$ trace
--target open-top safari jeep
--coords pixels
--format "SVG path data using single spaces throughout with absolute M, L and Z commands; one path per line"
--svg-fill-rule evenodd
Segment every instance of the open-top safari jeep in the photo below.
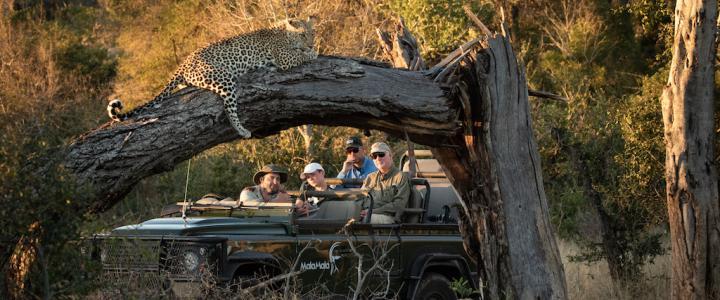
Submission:
M 210 282 L 216 287 L 236 285 L 238 293 L 251 286 L 275 286 L 292 282 L 300 293 L 330 295 L 345 298 L 358 294 L 365 298 L 440 299 L 454 299 L 456 294 L 449 285 L 454 281 L 464 281 L 470 290 L 476 290 L 476 266 L 465 253 L 457 224 L 457 194 L 434 159 L 421 157 L 429 156 L 429 152 L 417 151 L 417 177 L 411 180 L 417 191 L 413 195 L 400 224 L 384 225 L 369 224 L 359 221 L 363 195 L 358 189 L 341 190 L 334 193 L 339 199 L 320 202 L 317 211 L 307 216 L 299 216 L 293 212 L 292 204 L 250 205 L 230 199 L 204 199 L 193 202 L 182 202 L 164 209 L 163 216 L 137 224 L 117 228 L 107 235 L 99 235 L 95 238 L 96 252 L 107 275 L 144 277 L 179 295 L 195 293 Z M 295 193 L 297 197 L 322 196 L 326 194 L 315 192 Z M 408 163 L 403 159 L 399 164 L 407 171 Z

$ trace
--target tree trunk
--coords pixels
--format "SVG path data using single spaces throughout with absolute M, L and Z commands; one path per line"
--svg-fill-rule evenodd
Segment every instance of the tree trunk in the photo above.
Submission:
M 313 124 L 308 124 L 306 125 L 302 125 L 297 127 L 298 132 L 300 133 L 303 138 L 305 149 L 305 159 L 307 163 L 311 162 L 315 159 L 315 155 L 313 139 Z
M 464 61 L 459 73 L 457 97 L 463 109 L 461 117 L 464 121 L 463 134 L 455 137 L 455 148 L 433 148 L 433 153 L 440 162 L 464 201 L 465 215 L 461 223 L 461 230 L 465 239 L 466 250 L 478 257 L 479 273 L 485 288 L 484 294 L 491 299 L 564 299 L 566 290 L 562 265 L 549 220 L 549 212 L 543 186 L 539 155 L 532 131 L 524 69 L 517 62 L 508 40 L 503 37 L 495 36 L 482 43 L 482 49 L 474 53 Z
M 496 160 L 497 158 L 487 157 L 495 143 L 487 137 L 488 131 L 499 131 L 503 129 L 494 127 L 490 121 L 481 117 L 496 114 L 502 115 L 525 114 L 516 118 L 522 122 L 527 117 L 527 126 L 520 125 L 521 129 L 518 133 L 522 140 L 514 142 L 521 143 L 533 140 L 526 94 L 516 98 L 519 107 L 499 105 L 492 105 L 492 103 L 503 102 L 507 99 L 513 100 L 518 91 L 527 90 L 522 68 L 517 66 L 513 55 L 502 55 L 506 51 L 513 54 L 506 38 L 495 37 L 495 48 L 489 43 L 482 46 L 489 52 L 474 52 L 478 59 L 465 60 L 463 70 L 465 77 L 461 81 L 472 85 L 459 85 L 459 97 L 462 101 L 465 113 L 466 130 L 464 140 L 456 139 L 458 149 L 469 148 L 469 156 L 487 160 Z M 478 266 L 481 279 L 481 286 L 487 286 L 483 293 L 491 299 L 515 297 L 526 298 L 565 298 L 564 273 L 561 267 L 551 271 L 561 287 L 546 286 L 535 289 L 524 286 L 517 288 L 502 288 L 508 286 L 507 282 L 511 282 L 510 274 L 504 272 L 502 278 L 490 271 L 503 264 L 506 258 L 498 254 L 498 246 L 487 240 L 502 238 L 474 228 L 496 227 L 492 231 L 501 230 L 503 225 L 494 216 L 503 214 L 502 195 L 488 194 L 483 197 L 473 196 L 480 206 L 489 206 L 496 210 L 471 211 L 466 204 L 465 209 L 460 211 L 462 227 L 466 250 L 477 258 L 477 262 L 486 262 Z M 390 34 L 378 32 L 385 53 L 391 57 L 395 67 L 419 66 L 423 65 L 413 36 L 405 27 L 401 19 L 396 28 L 396 32 L 390 40 Z M 467 161 L 467 157 L 457 160 L 457 154 L 438 147 L 432 149 L 435 155 L 444 165 L 453 166 L 444 170 L 450 175 L 453 186 L 477 186 L 477 182 L 462 181 L 468 168 L 473 169 L 478 164 L 457 165 L 463 161 Z M 542 182 L 539 163 L 525 161 L 527 168 L 518 173 L 527 174 L 533 178 L 525 178 L 525 182 L 531 182 L 537 178 L 542 189 Z M 546 256 L 552 256 L 547 266 L 540 266 L 541 270 L 560 261 L 554 239 L 545 242 L 550 248 L 544 250 Z M 487 94 L 471 94 L 475 91 L 481 91 L 489 88 L 487 84 L 492 81 L 498 82 L 494 86 L 514 86 L 518 90 L 512 91 L 499 89 Z M 543 218 L 548 218 L 547 202 L 542 191 L 542 199 L 538 198 L 533 201 L 546 204 L 537 206 L 529 205 Z M 479 118 L 483 120 L 481 124 L 489 124 L 488 128 L 468 132 L 466 128 L 472 128 Z M 477 61 L 492 63 L 498 64 L 501 66 L 491 71 L 485 67 L 478 67 Z M 526 145 L 529 154 L 539 158 L 536 145 Z M 540 226 L 552 239 L 551 228 L 547 226 L 548 222 L 541 222 Z M 478 172 L 477 175 L 483 178 L 498 177 L 491 172 Z M 479 189 L 498 184 L 481 182 Z M 462 191 L 463 199 L 470 199 L 467 191 Z M 552 295 L 552 289 L 561 289 L 562 293 Z M 485 140 L 486 143 L 473 144 L 473 140 Z M 507 60 L 494 61 L 494 57 L 506 58 Z M 492 75 L 495 80 L 482 80 Z M 507 69 L 510 74 L 503 74 L 502 69 Z M 466 12 L 474 18 L 466 5 Z M 506 49 L 498 49 L 497 45 L 503 45 Z M 533 278 L 539 283 L 544 278 Z M 508 163 L 499 160 L 492 163 Z M 496 149 L 500 151 L 508 151 L 511 149 Z M 508 241 L 498 241 L 499 244 L 504 244 Z M 507 135 L 508 131 L 498 134 Z M 482 23 L 475 16 L 476 22 Z M 508 177 L 502 180 L 513 180 Z M 449 78 L 451 82 L 457 78 Z M 493 107 L 498 111 L 491 111 Z M 513 266 L 517 270 L 519 266 Z M 497 73 L 498 68 L 502 71 Z
M 675 17 L 675 33 L 671 66 L 668 82 L 662 97 L 662 106 L 666 152 L 667 203 L 672 243 L 672 299 L 720 299 L 720 217 L 716 166 L 714 164 L 714 64 L 717 5 L 715 0 L 680 0 L 676 2 Z
M 402 138 L 406 133 L 412 141 L 431 146 L 462 197 L 467 221 L 463 223 L 467 244 L 481 246 L 474 248 L 482 273 L 484 292 L 490 299 L 511 298 L 564 299 L 565 295 L 564 275 L 558 250 L 550 226 L 537 149 L 532 135 L 523 67 L 518 65 L 507 39 L 496 36 L 483 43 L 473 43 L 461 49 L 471 56 L 458 57 L 462 51 L 443 61 L 443 65 L 429 71 L 439 83 L 421 73 L 389 68 L 385 65 L 346 59 L 322 57 L 311 63 L 280 73 L 261 70 L 246 74 L 240 80 L 238 111 L 247 117 L 243 124 L 257 138 L 276 133 L 283 129 L 309 123 L 377 129 Z M 107 124 L 79 138 L 68 150 L 66 165 L 80 180 L 93 184 L 97 201 L 94 210 L 106 209 L 117 202 L 142 178 L 171 169 L 178 163 L 210 147 L 239 138 L 225 117 L 219 97 L 207 91 L 186 89 L 132 119 L 116 124 Z
M 20 299 L 25 298 L 25 289 L 27 278 L 30 273 L 30 269 L 37 259 L 40 232 L 40 222 L 36 221 L 29 226 L 28 230 L 28 234 L 20 237 L 17 242 L 7 264 L 7 268 L 4 275 L 5 294 L 14 299 Z

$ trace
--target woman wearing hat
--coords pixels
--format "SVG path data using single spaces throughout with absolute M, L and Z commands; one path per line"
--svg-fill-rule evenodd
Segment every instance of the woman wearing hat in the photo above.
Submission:
M 271 164 L 266 165 L 253 176 L 253 181 L 257 185 L 245 188 L 241 193 L 239 201 L 247 203 L 250 202 L 290 202 L 291 199 L 288 193 L 286 193 L 282 184 L 287 181 L 288 175 L 285 169 L 277 165 Z

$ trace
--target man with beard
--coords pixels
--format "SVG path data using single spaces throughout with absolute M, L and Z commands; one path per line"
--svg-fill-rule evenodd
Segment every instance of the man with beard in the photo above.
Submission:
M 288 175 L 285 169 L 277 165 L 271 164 L 266 165 L 253 176 L 253 180 L 256 184 L 255 186 L 247 187 L 241 192 L 239 202 L 247 204 L 255 202 L 259 203 L 280 202 L 286 203 L 291 201 L 289 194 L 285 192 L 284 188 L 282 184 L 287 181 Z

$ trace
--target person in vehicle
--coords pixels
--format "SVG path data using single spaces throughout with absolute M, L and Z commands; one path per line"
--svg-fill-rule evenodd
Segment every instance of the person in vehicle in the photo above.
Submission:
M 333 190 L 332 186 L 328 185 L 325 179 L 325 171 L 321 164 L 313 162 L 305 166 L 302 174 L 300 175 L 301 179 L 306 181 L 303 190 L 306 191 L 326 191 Z M 296 212 L 301 215 L 306 214 L 317 207 L 318 202 L 325 199 L 318 197 L 308 197 L 305 201 L 300 197 L 295 201 Z
M 400 217 L 398 213 L 405 208 L 409 200 L 411 190 L 411 186 L 409 177 L 406 173 L 402 172 L 394 165 L 392 152 L 389 146 L 383 142 L 379 142 L 372 145 L 370 153 L 374 163 L 378 170 L 368 175 L 363 184 L 362 188 L 368 192 L 374 200 L 374 204 L 370 223 L 377 224 L 390 224 L 398 222 Z M 365 218 L 367 214 L 367 210 L 361 211 L 361 217 Z M 366 201 L 364 208 L 369 206 L 369 201 Z
M 336 177 L 342 179 L 364 179 L 371 173 L 377 171 L 377 169 L 373 163 L 372 160 L 367 157 L 361 139 L 355 136 L 352 136 L 347 139 L 345 143 L 346 159 L 343 163 L 343 167 Z M 346 184 L 342 187 L 349 188 L 354 188 L 361 187 L 361 185 Z
M 282 184 L 286 182 L 288 177 L 287 171 L 283 168 L 277 165 L 269 164 L 262 167 L 259 171 L 254 174 L 253 179 L 256 185 L 243 189 L 240 195 L 239 202 L 246 204 L 251 203 L 286 202 L 291 202 L 290 195 L 285 190 Z

